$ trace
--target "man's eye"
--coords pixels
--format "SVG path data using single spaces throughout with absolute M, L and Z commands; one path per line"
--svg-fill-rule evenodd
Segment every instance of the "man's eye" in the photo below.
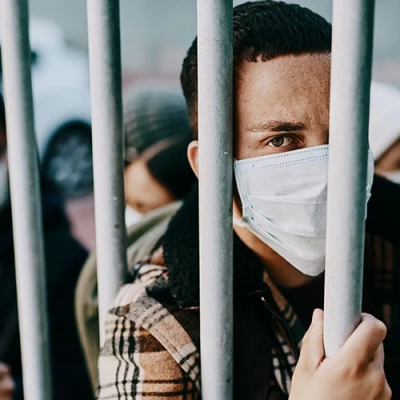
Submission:
M 280 147 L 284 147 L 292 144 L 293 142 L 293 138 L 290 136 L 277 136 L 269 141 L 267 144 L 268 146 L 273 147 L 279 148 Z

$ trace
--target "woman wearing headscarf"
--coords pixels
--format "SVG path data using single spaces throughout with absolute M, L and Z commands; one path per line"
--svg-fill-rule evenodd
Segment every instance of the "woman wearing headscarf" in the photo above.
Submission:
M 133 86 L 127 93 L 124 104 L 125 162 L 126 222 L 127 227 L 138 221 L 143 214 L 185 197 L 195 179 L 186 157 L 186 150 L 191 138 L 191 133 L 185 100 L 180 89 L 170 85 L 147 82 Z

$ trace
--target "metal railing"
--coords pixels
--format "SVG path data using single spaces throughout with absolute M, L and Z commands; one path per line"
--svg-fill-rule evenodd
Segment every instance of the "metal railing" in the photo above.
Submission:
M 13 224 L 19 322 L 24 382 L 24 394 L 26 400 L 51 400 L 49 347 L 48 342 L 48 327 L 46 311 L 43 236 L 40 188 L 38 166 L 38 157 L 34 129 L 33 101 L 31 77 L 31 58 L 30 53 L 28 0 L 0 0 L 0 7 L 2 38 L 2 62 L 7 125 L 7 141 Z
M 326 354 L 331 356 L 341 347 L 360 321 L 362 295 L 366 203 L 367 162 L 368 158 L 368 133 L 374 11 L 374 0 L 356 0 L 349 2 L 345 0 L 334 0 L 333 5 L 333 24 L 330 121 L 328 194 L 326 266 L 324 339 Z
M 124 162 L 123 151 L 122 92 L 120 41 L 120 31 L 119 0 L 87 0 L 88 16 L 89 52 L 92 108 L 93 154 L 94 170 L 94 183 L 96 226 L 96 241 L 100 334 L 100 343 L 104 343 L 104 323 L 107 312 L 118 290 L 122 284 L 126 264 L 124 205 L 125 205 L 123 171 Z
M 232 70 L 233 66 L 232 31 L 232 0 L 205 0 L 197 2 L 198 24 L 198 119 L 199 141 L 199 191 L 200 239 L 200 291 L 201 361 L 202 395 L 204 399 L 231 399 L 233 392 L 233 271 L 232 190 L 232 91 L 233 81 Z

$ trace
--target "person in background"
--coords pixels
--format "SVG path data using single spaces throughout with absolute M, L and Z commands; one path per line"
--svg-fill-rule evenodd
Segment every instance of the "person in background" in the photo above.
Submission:
M 400 90 L 391 85 L 377 82 L 372 82 L 371 87 L 370 117 L 369 136 L 370 146 L 374 156 L 376 173 L 396 183 L 400 184 Z
M 78 337 L 73 305 L 74 291 L 78 277 L 88 253 L 72 236 L 63 205 L 50 189 L 42 186 L 42 204 L 47 292 L 47 296 L 52 383 L 54 400 L 87 400 L 91 396 L 89 380 Z M 16 286 L 13 232 L 10 193 L 8 175 L 6 125 L 4 103 L 1 96 L 0 101 L 0 400 L 10 399 L 19 400 L 23 399 L 23 383 Z
M 191 140 L 191 132 L 185 99 L 180 89 L 173 86 L 152 82 L 146 82 L 135 86 L 127 92 L 124 103 L 125 159 L 126 224 L 129 226 L 138 221 L 142 215 L 186 196 L 195 180 L 186 156 L 186 149 Z
M 141 215 L 146 214 L 168 204 L 185 198 L 196 181 L 196 177 L 191 169 L 187 159 L 186 151 L 190 141 L 187 137 L 179 138 L 173 138 L 164 140 L 153 145 L 145 151 L 135 160 L 126 167 L 125 172 L 125 197 L 128 210 L 134 210 L 135 213 Z M 131 214 L 127 214 L 128 222 Z
M 124 104 L 125 144 L 125 156 L 126 162 L 125 175 L 126 219 L 128 230 L 127 244 L 128 261 L 140 259 L 140 254 L 146 254 L 146 247 L 150 250 L 158 238 L 157 234 L 176 211 L 180 203 L 191 190 L 197 179 L 190 166 L 187 156 L 187 147 L 191 140 L 191 136 L 186 105 L 183 94 L 174 88 L 147 84 L 136 87 L 128 96 Z M 97 386 L 98 376 L 99 336 L 96 266 L 96 259 L 93 253 L 86 263 L 79 278 L 75 299 L 75 307 L 81 343 L 83 348 L 94 392 Z M 138 234 L 146 229 L 152 232 L 148 235 L 141 235 L 141 241 L 136 241 Z

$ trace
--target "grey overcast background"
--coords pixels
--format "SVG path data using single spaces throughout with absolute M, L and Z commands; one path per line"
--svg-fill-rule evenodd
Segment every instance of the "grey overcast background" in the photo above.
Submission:
M 173 78 L 178 76 L 183 55 L 196 34 L 196 0 L 120 0 L 123 67 L 125 75 L 148 75 L 167 76 Z M 392 81 L 400 86 L 400 0 L 377 0 L 376 15 L 374 56 L 375 60 L 374 74 L 379 80 Z M 63 27 L 69 39 L 80 46 L 87 47 L 86 0 L 30 0 L 31 15 L 45 17 L 54 20 Z M 331 0 L 300 0 L 296 2 L 318 12 L 330 20 L 331 16 Z M 236 5 L 244 1 L 235 1 Z

